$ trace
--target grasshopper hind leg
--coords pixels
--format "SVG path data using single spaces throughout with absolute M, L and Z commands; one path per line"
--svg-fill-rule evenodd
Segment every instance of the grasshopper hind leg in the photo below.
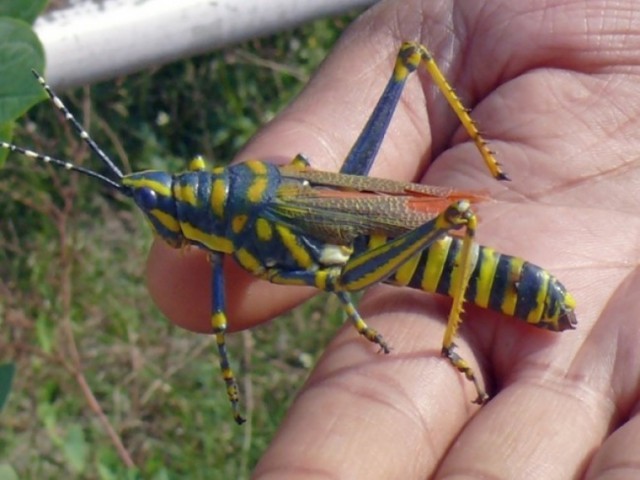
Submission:
M 473 403 L 484 404 L 489 398 L 468 362 L 455 351 L 456 346 L 454 341 L 462 320 L 465 298 L 469 284 L 477 259 L 474 253 L 474 241 L 478 219 L 471 210 L 464 210 L 457 220 L 457 224 L 466 226 L 459 259 L 454 268 L 453 277 L 453 287 L 451 294 L 453 300 L 442 344 L 442 355 L 448 359 L 452 365 L 470 381 L 474 384 L 477 396 Z
M 455 351 L 456 344 L 451 342 L 451 344 L 442 348 L 442 355 L 447 358 L 456 369 L 465 376 L 465 378 L 473 383 L 477 393 L 477 398 L 472 402 L 481 405 L 487 402 L 489 398 L 489 396 L 481 385 L 473 370 L 467 362 L 459 355 Z
M 476 403 L 484 403 L 488 398 L 474 372 L 467 362 L 455 352 L 455 338 L 462 320 L 463 309 L 466 293 L 477 258 L 474 247 L 474 239 L 478 221 L 468 201 L 462 200 L 452 204 L 434 219 L 377 247 L 356 253 L 342 269 L 336 283 L 339 287 L 335 293 L 341 301 L 348 316 L 360 334 L 381 347 L 386 354 L 390 350 L 379 333 L 367 325 L 358 313 L 347 292 L 362 290 L 387 279 L 406 263 L 447 233 L 463 228 L 465 232 L 459 257 L 452 275 L 452 286 L 450 291 L 453 301 L 442 345 L 442 353 L 458 371 L 474 384 L 477 394 Z
M 347 156 L 340 173 L 360 175 L 368 175 L 379 150 L 399 101 L 407 80 L 410 75 L 420 69 L 429 75 L 444 97 L 474 143 L 492 176 L 499 180 L 509 180 L 479 131 L 477 126 L 441 70 L 427 47 L 417 42 L 405 42 L 399 50 L 393 71 L 379 100 L 361 133 Z

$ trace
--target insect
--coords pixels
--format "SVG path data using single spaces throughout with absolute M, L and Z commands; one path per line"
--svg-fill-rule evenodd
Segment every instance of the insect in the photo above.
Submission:
M 410 41 L 401 46 L 392 75 L 370 118 L 347 157 L 339 174 L 314 170 L 304 155 L 298 155 L 287 165 L 279 167 L 257 160 L 231 166 L 208 169 L 200 155 L 191 160 L 186 171 L 173 174 L 163 171 L 143 171 L 125 175 L 99 147 L 39 75 L 33 72 L 51 100 L 109 171 L 105 174 L 1 141 L 0 147 L 88 176 L 130 198 L 142 209 L 156 235 L 175 248 L 194 245 L 208 252 L 213 268 L 211 324 L 216 339 L 222 374 L 235 420 L 242 424 L 237 384 L 229 362 L 225 339 L 227 325 L 222 264 L 225 255 L 230 255 L 245 269 L 259 278 L 278 284 L 312 286 L 336 295 L 357 331 L 387 354 L 391 350 L 381 334 L 364 323 L 349 295 L 381 282 L 450 295 L 453 299 L 441 353 L 474 384 L 479 404 L 488 398 L 470 366 L 456 353 L 453 341 L 459 327 L 465 300 L 520 319 L 540 328 L 556 331 L 576 328 L 575 301 L 560 282 L 546 270 L 523 260 L 474 243 L 477 220 L 471 205 L 482 200 L 482 195 L 452 189 L 367 177 L 409 75 L 421 67 L 429 73 L 475 143 L 493 178 L 508 179 L 425 46 Z

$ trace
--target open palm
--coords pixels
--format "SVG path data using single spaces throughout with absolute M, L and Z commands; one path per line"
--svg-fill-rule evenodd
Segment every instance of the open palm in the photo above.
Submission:
M 329 346 L 256 471 L 256 478 L 422 478 L 450 475 L 498 478 L 595 478 L 604 471 L 618 471 L 623 479 L 639 474 L 640 301 L 634 296 L 640 289 L 638 266 L 640 223 L 636 205 L 640 195 L 640 14 L 633 0 L 614 2 L 528 1 L 497 0 L 485 1 L 382 1 L 352 26 L 300 98 L 255 138 L 239 157 L 281 160 L 304 151 L 316 168 L 337 171 L 386 82 L 398 47 L 402 40 L 416 40 L 428 46 L 472 113 L 512 180 L 507 183 L 493 180 L 445 102 L 426 76 L 410 81 L 371 175 L 489 192 L 496 201 L 482 205 L 478 241 L 545 267 L 560 278 L 577 299 L 578 330 L 557 334 L 540 331 L 521 322 L 470 307 L 458 341 L 460 353 L 472 363 L 494 398 L 483 408 L 470 404 L 476 392 L 439 354 L 445 308 L 432 295 L 382 285 L 371 290 L 359 306 L 368 323 L 381 331 L 394 349 L 390 356 L 379 355 L 351 329 L 343 329 Z M 209 331 L 207 264 L 202 255 L 184 256 L 157 244 L 151 254 L 149 287 L 167 316 L 196 331 Z M 229 318 L 234 330 L 254 325 L 303 299 L 306 291 L 259 283 L 231 267 Z

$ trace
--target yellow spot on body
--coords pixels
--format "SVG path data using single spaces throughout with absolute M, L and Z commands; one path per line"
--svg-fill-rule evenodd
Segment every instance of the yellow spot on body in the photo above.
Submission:
M 193 171 L 204 171 L 206 168 L 206 164 L 203 157 L 201 155 L 197 155 L 199 156 L 195 156 L 189 163 L 188 166 L 188 170 Z
M 260 161 L 254 160 L 250 160 L 252 161 L 248 161 L 244 164 L 256 175 L 257 175 L 261 176 L 266 174 L 267 172 L 267 167 L 265 163 Z
M 148 214 L 156 219 L 168 230 L 176 233 L 180 232 L 180 226 L 176 218 L 168 214 L 161 210 L 157 209 L 152 209 Z
M 480 261 L 480 267 L 476 283 L 477 286 L 475 299 L 469 299 L 479 306 L 486 308 L 489 304 L 491 293 L 500 256 L 495 250 L 487 247 L 483 247 L 480 252 L 481 256 Z
M 302 268 L 310 268 L 314 263 L 307 251 L 299 244 L 297 236 L 288 228 L 281 225 L 276 225 L 276 229 L 282 240 L 283 244 L 291 254 L 298 265 Z
M 174 184 L 174 195 L 175 199 L 181 202 L 186 203 L 193 206 L 197 206 L 198 204 L 194 187 L 190 185 L 182 185 Z
M 260 241 L 267 242 L 271 241 L 273 236 L 273 230 L 270 223 L 266 220 L 262 218 L 257 219 L 255 224 L 256 232 L 257 237 Z
M 253 203 L 257 203 L 263 200 L 263 197 L 268 185 L 268 180 L 266 175 L 267 171 L 267 166 L 262 162 L 254 160 L 252 161 L 245 162 L 244 166 L 250 170 L 254 174 L 254 179 L 251 185 L 246 192 L 246 196 L 247 200 Z
M 244 228 L 248 219 L 247 215 L 237 215 L 232 218 L 231 227 L 232 225 L 232 231 L 236 234 L 240 233 Z
M 216 178 L 213 182 L 210 199 L 211 207 L 214 213 L 218 218 L 222 218 L 224 215 L 224 207 L 226 202 L 227 196 L 227 182 L 220 178 Z
M 247 191 L 247 198 L 250 202 L 254 203 L 258 203 L 262 200 L 267 187 L 267 178 L 263 176 L 256 177 Z
M 433 243 L 429 251 L 429 256 L 424 269 L 424 274 L 421 283 L 421 288 L 426 291 L 431 292 L 435 292 L 439 281 L 443 273 L 444 266 L 451 243 L 452 237 L 444 237 L 444 238 Z
M 182 222 L 180 226 L 182 230 L 184 237 L 191 241 L 196 242 L 208 248 L 209 249 L 217 252 L 231 254 L 234 250 L 233 243 L 227 238 L 207 233 L 186 222 Z
M 243 268 L 256 275 L 259 276 L 265 271 L 262 265 L 255 256 L 252 255 L 247 249 L 241 248 L 234 254 L 237 260 Z

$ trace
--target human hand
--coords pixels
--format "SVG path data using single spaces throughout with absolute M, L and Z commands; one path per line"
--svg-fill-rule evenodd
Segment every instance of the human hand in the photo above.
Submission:
M 440 354 L 445 314 L 431 294 L 385 286 L 373 288 L 358 306 L 367 323 L 381 331 L 395 350 L 388 356 L 380 355 L 349 326 L 340 331 L 319 362 L 256 471 L 256 478 L 303 478 L 322 475 L 344 478 L 421 478 L 457 475 L 498 478 L 595 478 L 613 471 L 626 479 L 638 474 L 640 355 L 640 304 L 634 297 L 639 290 L 636 192 L 640 174 L 640 94 L 638 89 L 640 60 L 640 14 L 633 0 L 598 4 L 565 0 L 517 2 L 502 0 L 484 2 L 395 0 L 378 3 L 349 29 L 300 98 L 263 130 L 241 153 L 238 159 L 288 157 L 304 151 L 317 169 L 338 170 L 384 87 L 401 41 L 414 39 L 428 46 L 485 134 L 512 181 L 499 183 L 492 179 L 440 93 L 426 76 L 410 79 L 373 170 L 374 176 L 486 191 L 498 201 L 481 205 L 478 242 L 537 263 L 557 275 L 577 299 L 578 330 L 557 334 L 540 331 L 515 320 L 469 306 L 458 343 L 460 352 L 480 375 L 493 398 L 482 409 L 470 403 L 476 392 Z M 151 293 L 170 319 L 196 331 L 209 331 L 209 268 L 203 255 L 185 255 L 157 244 L 152 250 L 149 266 Z M 254 326 L 300 301 L 309 292 L 259 282 L 229 265 L 229 318 L 234 330 Z

